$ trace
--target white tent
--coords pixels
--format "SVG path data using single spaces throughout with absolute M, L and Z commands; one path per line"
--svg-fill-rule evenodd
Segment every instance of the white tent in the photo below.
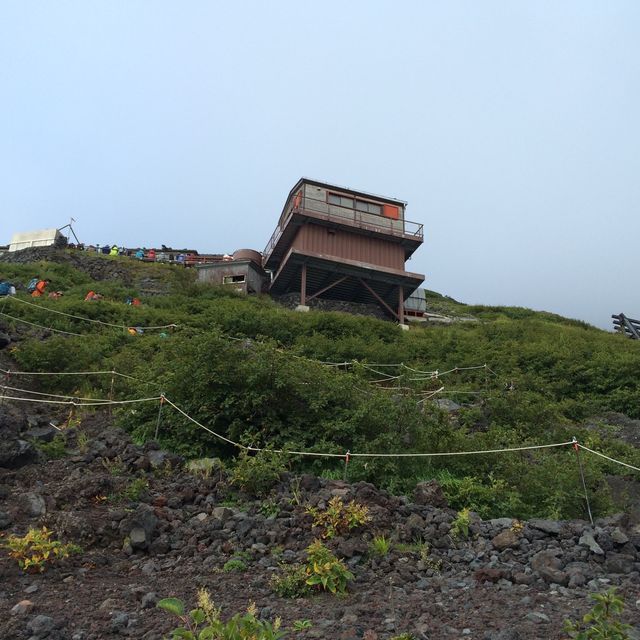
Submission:
M 31 247 L 49 246 L 56 245 L 60 238 L 65 238 L 56 228 L 14 234 L 9 247 L 9 251 L 11 252 Z

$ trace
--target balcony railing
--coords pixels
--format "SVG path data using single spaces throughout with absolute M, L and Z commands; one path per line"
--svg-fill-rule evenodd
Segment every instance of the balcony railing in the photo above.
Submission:
M 355 225 L 359 228 L 391 235 L 416 239 L 423 241 L 423 225 L 419 223 L 400 219 L 396 219 L 327 203 L 326 201 L 305 196 L 306 197 L 294 197 L 286 211 L 282 214 L 279 223 L 264 250 L 263 255 L 265 259 L 269 257 L 287 225 L 288 225 L 293 214 L 307 212 L 316 218 L 328 221 L 337 222 L 345 221 Z

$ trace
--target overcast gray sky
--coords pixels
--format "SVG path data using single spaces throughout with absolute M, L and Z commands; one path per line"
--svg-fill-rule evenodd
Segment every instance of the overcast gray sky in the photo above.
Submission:
M 190 246 L 202 251 L 229 252 L 242 247 L 262 249 L 272 233 L 287 193 L 301 175 L 408 200 L 407 218 L 425 224 L 425 242 L 407 268 L 427 275 L 425 286 L 470 303 L 518 305 L 553 311 L 609 328 L 611 312 L 640 316 L 636 251 L 640 228 L 640 4 L 636 1 L 435 2 L 419 1 L 266 2 L 58 1 L 0 0 L 0 209 L 3 223 L 0 243 L 8 243 L 13 232 L 64 225 L 73 215 L 80 240 L 105 244 Z

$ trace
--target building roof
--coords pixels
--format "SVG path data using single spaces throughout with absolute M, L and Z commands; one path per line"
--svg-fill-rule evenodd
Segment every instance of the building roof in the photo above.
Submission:
M 284 213 L 287 203 L 294 194 L 304 184 L 308 184 L 356 196 L 362 196 L 367 198 L 400 206 L 406 208 L 408 202 L 401 200 L 364 191 L 356 190 L 350 188 L 305 177 L 301 177 L 290 191 L 283 206 Z

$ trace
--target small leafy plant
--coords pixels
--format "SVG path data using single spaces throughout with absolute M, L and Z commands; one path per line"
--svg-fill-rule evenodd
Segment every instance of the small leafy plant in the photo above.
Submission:
M 520 520 L 516 519 L 517 520 L 514 520 L 510 528 L 510 529 L 513 533 L 517 535 L 521 535 L 523 531 L 524 527 L 524 525 Z
M 370 549 L 372 554 L 382 557 L 386 556 L 390 552 L 392 545 L 390 540 L 383 535 L 378 535 L 373 538 L 370 544 Z
M 81 548 L 73 543 L 64 544 L 59 541 L 50 539 L 54 533 L 44 526 L 40 529 L 32 528 L 22 537 L 10 535 L 4 545 L 9 551 L 9 556 L 17 560 L 20 568 L 27 572 L 44 572 L 47 566 L 60 559 L 67 558 L 72 554 L 81 552 Z
M 149 482 L 144 478 L 141 477 L 133 479 L 122 491 L 110 496 L 110 500 L 116 502 L 126 501 L 135 502 L 139 501 L 143 495 L 149 488 Z
M 451 534 L 454 539 L 466 539 L 469 535 L 469 529 L 471 520 L 470 515 L 470 510 L 467 508 L 463 508 L 457 515 L 451 525 Z
M 88 434 L 84 431 L 77 430 L 76 435 L 76 445 L 80 453 L 85 454 L 88 450 L 89 438 Z
M 223 566 L 223 571 L 227 573 L 234 572 L 243 572 L 247 570 L 247 566 L 245 562 L 239 558 L 232 558 L 226 562 Z
M 261 514 L 267 518 L 274 518 L 278 516 L 280 508 L 276 499 L 264 499 L 260 505 L 259 510 Z
M 371 520 L 367 506 L 351 501 L 347 506 L 339 496 L 334 496 L 329 502 L 325 510 L 321 510 L 314 507 L 307 507 L 306 512 L 312 516 L 313 520 L 313 526 L 318 527 L 322 529 L 321 537 L 325 539 L 330 539 L 336 536 L 347 532 L 354 528 L 365 524 Z
M 185 467 L 188 472 L 203 478 L 209 478 L 217 471 L 221 473 L 225 467 L 219 458 L 201 458 L 192 460 L 186 463 Z
M 49 460 L 59 459 L 63 457 L 67 454 L 65 438 L 63 434 L 57 434 L 52 440 L 51 442 L 35 441 L 34 444 L 37 449 Z
M 304 620 L 297 620 L 293 622 L 293 629 L 296 631 L 302 631 L 310 628 L 314 625 L 313 624 L 310 620 L 306 619 L 302 619 Z
M 246 492 L 259 497 L 267 495 L 280 479 L 287 469 L 285 456 L 281 453 L 267 450 L 258 451 L 255 455 L 250 455 L 248 451 L 243 450 L 236 459 L 236 464 L 231 473 L 231 483 Z
M 285 564 L 280 565 L 280 573 L 275 574 L 271 577 L 270 584 L 275 593 L 281 597 L 294 599 L 306 597 L 311 594 L 311 587 L 307 583 L 308 575 L 306 566 L 298 563 L 289 565 Z
M 343 561 L 337 558 L 328 548 L 324 546 L 320 540 L 315 540 L 307 549 L 307 554 L 308 558 L 306 570 L 307 576 L 306 584 L 312 587 L 317 587 L 335 594 L 344 594 L 346 591 L 347 583 L 354 578 L 354 575 L 348 570 Z
M 101 458 L 101 463 L 104 468 L 108 471 L 110 475 L 115 476 L 120 476 L 125 474 L 126 468 L 125 464 L 120 456 L 116 456 L 113 458 L 107 458 L 105 457 Z
M 589 594 L 596 603 L 590 612 L 584 615 L 582 621 L 576 622 L 567 620 L 564 624 L 564 631 L 572 638 L 579 640 L 629 640 L 630 636 L 628 632 L 633 628 L 629 625 L 623 623 L 618 619 L 624 608 L 624 600 L 615 593 L 617 588 L 613 587 L 603 593 Z
M 159 601 L 156 606 L 174 615 L 181 621 L 182 625 L 171 632 L 171 640 L 278 640 L 285 637 L 286 632 L 280 629 L 281 625 L 280 619 L 276 618 L 273 623 L 260 620 L 256 617 L 257 611 L 255 605 L 250 605 L 245 614 L 237 613 L 225 623 L 220 619 L 221 610 L 215 606 L 206 590 L 202 589 L 198 593 L 198 608 L 187 612 L 183 601 L 176 598 L 166 598 Z

